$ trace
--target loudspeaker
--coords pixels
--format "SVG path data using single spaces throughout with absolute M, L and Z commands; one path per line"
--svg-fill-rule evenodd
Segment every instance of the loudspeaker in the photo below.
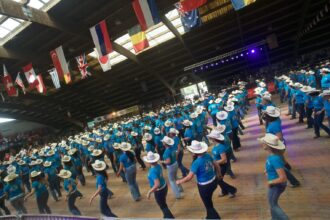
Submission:
M 266 41 L 270 50 L 277 48 L 279 45 L 278 46 L 277 35 L 275 34 L 271 34 L 266 37 Z

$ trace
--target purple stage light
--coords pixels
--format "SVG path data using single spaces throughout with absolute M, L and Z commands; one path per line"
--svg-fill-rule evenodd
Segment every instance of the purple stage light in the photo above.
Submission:
M 201 66 L 200 69 L 203 70 L 203 66 Z
M 253 50 L 252 48 L 251 53 L 254 54 L 255 52 L 254 48 Z
M 264 49 L 260 48 L 261 51 Z
M 238 56 L 235 57 L 238 58 Z
M 245 54 L 249 55 L 249 52 L 248 52 Z
M 208 68 L 208 66 L 205 67 Z
M 215 64 L 218 65 L 218 63 Z
M 242 53 L 239 55 L 242 57 L 245 55 Z
M 212 67 L 215 65 L 212 63 L 211 66 Z
M 226 62 L 230 61 L 228 60 L 227 58 Z
M 226 61 L 223 60 L 220 62 L 224 63 Z

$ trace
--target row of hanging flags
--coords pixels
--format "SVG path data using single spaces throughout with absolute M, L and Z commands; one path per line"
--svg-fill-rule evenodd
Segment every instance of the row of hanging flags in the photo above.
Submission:
M 140 52 L 149 47 L 149 43 L 145 32 L 151 27 L 161 22 L 155 0 L 132 0 L 132 6 L 136 15 L 139 24 L 136 25 L 128 30 L 129 35 L 136 53 Z M 103 71 L 105 72 L 111 69 L 110 59 L 109 55 L 113 50 L 105 19 L 89 29 L 95 46 L 95 51 L 98 56 L 98 60 Z M 55 88 L 60 90 L 61 86 L 61 81 L 63 81 L 67 84 L 71 83 L 71 76 L 66 58 L 62 46 L 61 46 L 49 52 L 54 65 L 53 69 L 48 70 Z M 185 32 L 189 31 L 193 28 L 197 27 L 201 25 L 198 8 L 207 3 L 207 0 L 181 0 L 174 5 L 178 9 Z M 37 75 L 31 63 L 25 65 L 22 69 L 29 86 L 27 87 L 31 90 L 35 89 L 42 94 L 46 94 L 46 88 L 41 74 Z M 23 81 L 20 73 L 18 73 L 14 82 L 4 64 L 3 69 L 4 74 L 3 79 L 3 83 L 9 96 L 18 96 L 18 91 L 15 86 L 16 85 L 21 88 L 24 95 L 27 90 Z M 75 58 L 77 62 L 78 68 L 81 74 L 82 79 L 91 76 L 85 54 L 83 54 Z M 257 0 L 231 0 L 235 10 L 238 10 Z

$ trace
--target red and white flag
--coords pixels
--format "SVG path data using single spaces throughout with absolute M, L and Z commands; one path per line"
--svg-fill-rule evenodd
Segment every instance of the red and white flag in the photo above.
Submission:
M 16 88 L 14 86 L 13 81 L 11 77 L 8 73 L 6 68 L 4 64 L 3 66 L 3 70 L 4 74 L 3 79 L 3 83 L 5 87 L 8 94 L 8 96 L 18 96 L 18 92 Z
M 23 81 L 20 76 L 20 71 L 17 75 L 16 80 L 15 78 L 15 83 L 21 88 L 24 94 L 26 94 L 26 89 Z
M 27 80 L 29 84 L 30 89 L 34 89 L 37 85 L 38 87 L 39 81 L 38 83 L 37 77 L 33 68 L 32 63 L 29 64 L 23 67 L 23 71 Z
M 71 77 L 66 59 L 65 58 L 62 46 L 61 46 L 50 52 L 50 55 L 53 62 L 54 66 L 56 69 L 60 80 L 64 79 L 67 85 L 68 84 L 71 82 Z
M 46 88 L 43 82 L 42 76 L 40 73 L 37 77 L 38 83 L 37 89 L 39 93 L 47 94 L 46 93 Z
M 107 56 L 102 56 L 100 57 L 96 49 L 94 49 L 94 50 L 96 54 L 100 65 L 104 73 L 105 72 L 106 72 L 110 70 L 111 69 L 110 54 L 105 55 Z
M 77 65 L 78 63 L 78 68 L 82 76 L 82 79 L 87 78 L 85 77 L 91 76 L 91 73 L 90 73 L 88 64 L 86 59 L 86 55 L 84 54 L 81 55 L 77 57 L 76 56 Z

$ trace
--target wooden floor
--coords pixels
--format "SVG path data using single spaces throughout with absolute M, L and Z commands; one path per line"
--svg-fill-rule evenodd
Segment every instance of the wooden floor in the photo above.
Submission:
M 281 197 L 280 205 L 291 219 L 330 219 L 330 138 L 324 137 L 314 140 L 313 130 L 306 130 L 304 124 L 299 124 L 285 116 L 286 109 L 283 105 L 282 116 L 284 135 L 287 142 L 288 156 L 290 162 L 293 167 L 293 173 L 300 181 L 302 185 L 299 189 L 288 187 Z M 267 202 L 267 188 L 265 178 L 263 173 L 266 154 L 260 147 L 257 138 L 263 136 L 265 130 L 259 126 L 255 108 L 253 106 L 244 121 L 246 128 L 241 138 L 242 146 L 241 151 L 236 153 L 238 161 L 232 164 L 233 170 L 238 178 L 233 180 L 226 176 L 225 180 L 239 188 L 237 197 L 233 199 L 218 197 L 219 187 L 214 195 L 214 202 L 216 208 L 223 219 L 270 219 L 269 210 Z M 123 218 L 161 218 L 162 215 L 153 198 L 148 201 L 145 196 L 149 188 L 146 176 L 146 171 L 139 171 L 137 180 L 143 197 L 142 201 L 138 202 L 132 201 L 128 187 L 111 173 L 110 188 L 115 194 L 114 198 L 108 201 L 114 213 Z M 183 200 L 175 200 L 173 193 L 169 189 L 168 204 L 176 218 L 185 219 L 200 219 L 205 217 L 205 212 L 195 182 L 191 182 L 184 185 L 185 194 Z M 77 201 L 77 205 L 85 216 L 100 216 L 97 198 L 91 207 L 88 205 L 89 199 L 95 189 L 95 179 L 88 175 L 87 180 L 87 186 L 79 188 L 85 197 L 81 200 Z M 55 202 L 50 197 L 49 204 L 54 214 L 69 214 L 65 201 Z M 38 213 L 34 198 L 32 196 L 27 203 L 29 213 Z M 191 161 L 191 156 L 187 151 L 183 162 L 188 166 Z M 325 133 L 320 134 L 326 137 Z

